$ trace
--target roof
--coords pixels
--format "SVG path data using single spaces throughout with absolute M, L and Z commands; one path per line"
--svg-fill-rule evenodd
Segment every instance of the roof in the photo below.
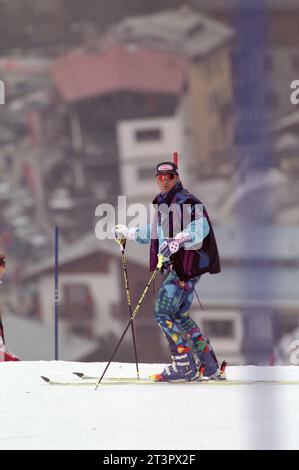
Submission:
M 121 91 L 127 91 L 161 93 L 178 95 L 183 87 L 187 62 L 185 58 L 177 54 L 160 51 L 154 51 L 143 47 L 124 45 L 114 42 L 108 43 L 95 43 L 91 48 L 84 47 L 76 49 L 56 60 L 52 66 L 51 71 L 54 83 L 62 96 L 67 102 L 72 102 Z
M 222 10 L 229 10 L 236 9 L 240 7 L 250 7 L 254 4 L 250 2 L 243 2 L 239 0 L 211 0 L 208 2 L 204 2 L 201 0 L 193 0 L 194 5 L 203 10 L 208 11 L 212 11 L 217 9 Z M 265 0 L 263 3 L 259 0 L 258 4 L 263 5 L 263 4 L 271 10 L 283 10 L 292 9 L 298 10 L 298 0 Z
M 43 74 L 48 73 L 49 67 L 53 59 L 44 58 L 33 56 L 7 56 L 5 57 L 0 57 L 0 70 L 1 76 L 8 74 L 15 74 L 19 77 L 23 75 L 28 76 Z
M 229 40 L 233 34 L 233 30 L 229 27 L 216 20 L 201 14 L 186 6 L 181 8 L 159 12 L 150 15 L 126 18 L 110 30 L 110 34 L 119 41 L 128 42 L 133 42 L 162 50 L 175 51 L 189 58 L 195 58 L 205 55 Z
M 105 253 L 114 257 L 120 257 L 120 251 L 118 246 L 112 239 L 101 240 L 97 239 L 94 233 L 85 236 L 81 239 L 73 243 L 66 246 L 60 246 L 59 263 L 60 266 L 96 253 Z M 126 252 L 128 259 L 141 265 L 148 265 L 148 260 L 147 253 L 145 252 L 143 247 L 138 244 L 128 243 L 127 245 Z M 33 277 L 54 269 L 54 257 L 49 257 L 38 263 L 37 263 L 25 270 L 24 277 Z

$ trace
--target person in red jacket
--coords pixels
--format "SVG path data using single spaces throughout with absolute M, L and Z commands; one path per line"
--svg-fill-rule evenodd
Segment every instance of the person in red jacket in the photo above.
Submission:
M 12 353 L 6 351 L 4 336 L 4 331 L 2 321 L 0 315 L 0 362 L 7 361 L 19 361 L 19 358 Z M 0 283 L 2 282 L 1 280 L 3 277 L 5 273 L 6 265 L 6 258 L 4 254 L 0 254 Z

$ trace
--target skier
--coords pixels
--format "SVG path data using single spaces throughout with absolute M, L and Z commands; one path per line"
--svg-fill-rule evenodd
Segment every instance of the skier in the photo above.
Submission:
M 225 378 L 220 372 L 219 365 L 209 340 L 201 331 L 198 325 L 190 318 L 189 313 L 193 299 L 195 287 L 203 273 L 208 272 L 212 274 L 220 272 L 220 261 L 214 232 L 206 210 L 202 202 L 184 188 L 180 180 L 176 164 L 170 161 L 158 163 L 156 170 L 156 178 L 160 193 L 154 198 L 153 203 L 156 210 L 152 224 L 142 227 L 129 228 L 123 225 L 116 225 L 113 229 L 113 234 L 117 240 L 125 239 L 134 240 L 140 243 L 150 243 L 150 268 L 152 272 L 155 268 L 159 251 L 165 258 L 163 268 L 169 273 L 160 286 L 155 304 L 154 317 L 168 341 L 173 362 L 160 373 L 153 376 L 155 381 L 191 381 L 198 380 L 200 366 L 204 365 L 204 377 L 211 379 Z M 186 213 L 190 223 L 186 225 Z M 173 211 L 167 209 L 175 207 Z
M 19 361 L 19 358 L 12 353 L 7 352 L 6 350 L 4 338 L 4 331 L 2 321 L 0 315 L 0 362 L 7 361 Z M 5 255 L 1 254 L 0 255 L 0 283 L 1 285 L 1 280 L 4 275 L 6 267 L 6 259 Z

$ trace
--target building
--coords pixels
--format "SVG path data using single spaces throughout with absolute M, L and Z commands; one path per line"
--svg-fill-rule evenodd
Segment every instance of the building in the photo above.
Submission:
M 71 152 L 78 155 L 74 164 L 84 187 L 84 181 L 94 184 L 93 180 L 105 187 L 106 181 L 110 181 L 118 194 L 130 194 L 130 203 L 145 200 L 155 192 L 152 168 L 160 161 L 171 158 L 172 153 L 176 151 L 183 156 L 181 170 L 182 176 L 186 182 L 203 178 L 209 173 L 215 174 L 215 167 L 221 176 L 230 169 L 230 150 L 233 138 L 232 99 L 232 85 L 229 53 L 232 30 L 220 23 L 186 8 L 182 8 L 123 20 L 92 44 L 76 49 L 56 60 L 52 68 L 53 81 L 68 110 Z
M 126 193 L 128 184 L 132 186 L 139 181 L 125 181 L 124 157 L 128 162 L 127 140 L 124 136 L 127 120 L 130 130 L 134 123 L 142 129 L 147 118 L 152 120 L 164 118 L 173 119 L 176 109 L 179 96 L 183 88 L 186 63 L 184 58 L 172 53 L 151 50 L 141 47 L 134 47 L 109 40 L 103 39 L 91 47 L 79 49 L 57 60 L 53 67 L 53 80 L 68 109 L 71 151 L 77 155 L 76 164 L 83 175 L 83 187 L 87 181 L 89 186 L 101 186 L 102 190 L 113 188 L 114 196 Z M 162 147 L 158 152 L 142 155 L 131 154 L 128 159 L 145 158 L 152 157 L 152 162 L 159 163 Z M 156 137 L 139 131 L 138 138 L 144 142 L 148 139 L 148 143 Z M 175 150 L 169 146 L 164 151 L 164 155 Z M 168 78 L 170 68 L 172 72 L 171 79 Z
M 174 116 L 164 117 L 148 118 L 135 120 L 119 121 L 117 128 L 119 147 L 119 154 L 121 170 L 123 191 L 127 198 L 128 204 L 140 203 L 147 205 L 152 200 L 158 189 L 155 178 L 155 170 L 157 163 L 164 161 L 171 160 L 173 152 L 176 151 L 182 157 L 179 161 L 179 168 L 180 176 L 185 183 L 188 184 L 189 176 L 186 171 L 185 159 L 183 157 L 185 148 L 184 135 L 184 125 L 181 112 L 177 112 Z
M 223 174 L 230 170 L 230 159 L 234 136 L 233 105 L 233 94 L 230 49 L 233 35 L 232 29 L 224 24 L 198 12 L 186 6 L 177 9 L 167 10 L 145 16 L 126 18 L 113 28 L 109 32 L 113 38 L 131 47 L 142 47 L 179 54 L 188 60 L 185 85 L 181 106 L 184 126 L 183 131 L 184 146 L 183 154 L 187 156 L 188 171 L 195 181 L 216 173 Z M 169 67 L 169 80 L 172 80 L 173 71 Z
M 297 46 L 299 38 L 299 31 L 298 27 L 299 17 L 299 8 L 297 0 L 267 0 L 263 2 L 256 2 L 257 8 L 257 12 L 261 8 L 266 9 L 267 19 L 267 34 L 265 46 L 263 53 L 263 62 L 261 71 L 263 79 L 267 84 L 264 95 L 264 104 L 268 111 L 269 117 L 273 119 L 279 118 L 292 112 L 294 107 L 290 100 L 290 85 L 292 81 L 298 79 L 299 69 L 299 55 Z M 203 2 L 200 0 L 193 0 L 193 5 L 199 11 L 207 14 L 220 21 L 222 21 L 234 28 L 248 9 L 254 10 L 254 3 L 241 2 L 237 0 L 214 0 L 211 2 Z M 237 87 L 239 76 L 238 70 L 234 68 L 234 86 Z M 238 53 L 238 44 L 236 41 L 233 45 L 232 54 Z M 252 27 L 252 34 L 254 34 L 254 21 Z

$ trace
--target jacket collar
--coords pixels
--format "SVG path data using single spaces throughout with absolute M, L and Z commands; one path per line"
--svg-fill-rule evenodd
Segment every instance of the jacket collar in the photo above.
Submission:
M 181 191 L 183 188 L 183 186 L 181 182 L 179 180 L 176 184 L 169 192 L 165 193 L 160 193 L 153 199 L 152 203 L 154 204 L 158 204 L 158 206 L 162 204 L 167 204 L 169 207 L 171 203 L 177 192 Z

